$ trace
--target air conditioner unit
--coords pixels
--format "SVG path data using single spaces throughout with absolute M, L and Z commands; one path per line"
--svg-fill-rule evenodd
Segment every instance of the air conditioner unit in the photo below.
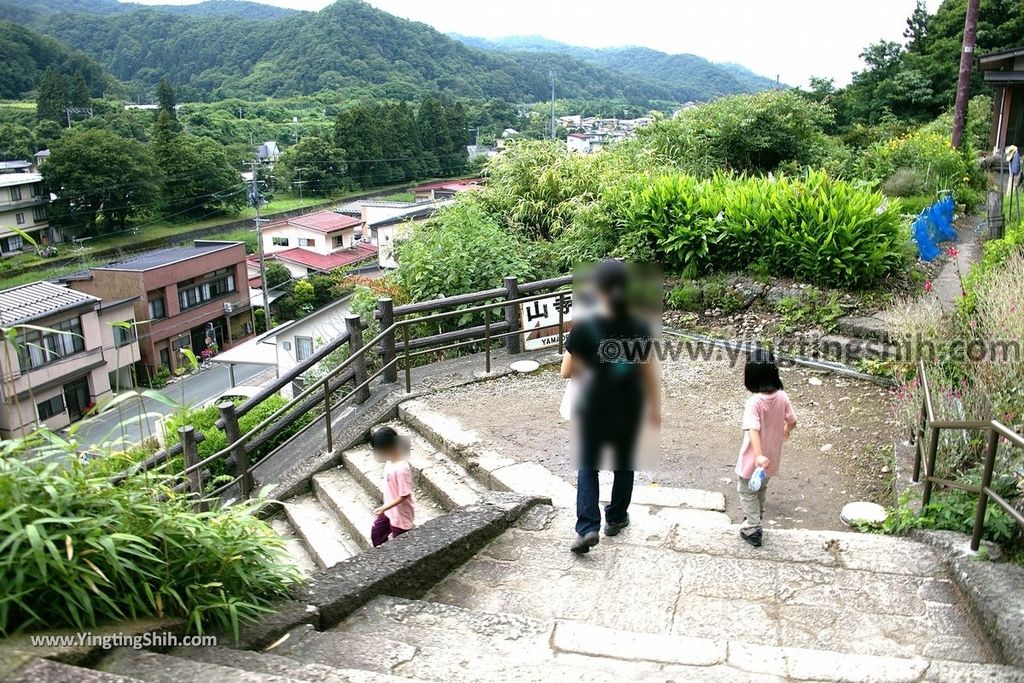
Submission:
M 223 309 L 225 314 L 231 314 L 234 310 L 234 304 L 226 301 L 223 305 Z

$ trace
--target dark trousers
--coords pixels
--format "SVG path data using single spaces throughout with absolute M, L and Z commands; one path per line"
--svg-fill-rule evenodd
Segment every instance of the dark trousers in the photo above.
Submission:
M 371 530 L 371 539 L 373 547 L 377 547 L 381 545 L 390 538 L 394 538 L 408 531 L 408 529 L 402 529 L 391 525 L 390 521 L 385 514 L 379 514 L 374 521 Z
M 582 469 L 578 471 L 577 490 L 577 517 L 576 532 L 581 535 L 600 530 L 601 518 L 599 507 L 599 487 L 598 470 Z M 626 520 L 634 485 L 634 472 L 630 470 L 615 471 L 610 503 L 605 506 L 605 522 L 620 523 Z

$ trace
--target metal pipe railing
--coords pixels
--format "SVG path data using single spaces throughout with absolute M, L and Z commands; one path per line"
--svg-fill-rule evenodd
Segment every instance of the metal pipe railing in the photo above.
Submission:
M 337 365 L 257 424 L 211 455 L 198 460 L 195 449 L 203 434 L 189 432 L 189 438 L 180 442 L 171 450 L 186 454 L 186 467 L 175 475 L 184 478 L 174 489 L 200 495 L 202 472 L 217 460 L 226 460 L 235 453 L 248 452 L 276 434 L 264 431 L 295 410 L 302 416 L 315 407 L 322 398 L 328 449 L 333 450 L 332 408 L 339 407 L 367 391 L 372 383 L 403 361 L 407 392 L 411 392 L 411 360 L 417 356 L 446 351 L 482 343 L 484 347 L 486 372 L 491 372 L 491 348 L 494 341 L 524 334 L 528 330 L 512 329 L 507 321 L 492 322 L 492 311 L 570 293 L 566 291 L 518 296 L 514 299 L 500 298 L 507 290 L 497 289 L 394 308 L 395 316 L 413 312 L 435 310 L 440 306 L 464 306 L 460 308 L 394 321 L 368 341 L 362 343 L 359 324 L 343 333 L 324 349 L 277 380 L 273 384 L 226 415 L 233 420 L 237 434 L 237 419 L 314 365 L 346 342 L 358 347 Z M 331 393 L 357 377 L 356 367 L 365 367 L 367 354 L 384 348 L 383 340 L 394 338 L 399 331 L 404 339 L 398 354 L 364 379 L 338 400 L 332 400 Z M 483 315 L 483 325 L 454 332 L 441 333 L 415 339 L 410 339 L 410 327 L 429 324 L 456 317 L 475 314 Z M 236 476 L 207 495 L 221 495 L 252 475 L 258 463 L 248 463 Z M 523 285 L 523 291 L 535 291 L 572 282 L 571 276 Z M 225 424 L 225 407 L 217 426 L 228 431 Z M 564 328 L 564 315 L 560 307 L 559 332 Z M 442 343 L 450 339 L 458 340 L 449 344 Z M 170 456 L 164 455 L 162 461 L 166 463 Z
M 925 366 L 923 360 L 918 361 L 918 373 L 923 389 L 922 407 L 918 424 L 915 430 L 915 458 L 912 482 L 920 483 L 922 460 L 925 468 L 923 479 L 922 506 L 930 505 L 933 485 L 937 485 L 961 490 L 978 496 L 970 544 L 971 550 L 976 551 L 980 548 L 988 502 L 993 501 L 1009 515 L 1018 525 L 1024 527 L 1024 516 L 1012 505 L 991 488 L 998 448 L 1001 439 L 1008 441 L 1010 445 L 1024 450 L 1024 437 L 997 420 L 937 420 Z M 988 434 L 980 484 L 973 484 L 936 477 L 935 468 L 939 437 L 942 430 L 981 431 Z M 926 453 L 924 436 L 929 435 Z

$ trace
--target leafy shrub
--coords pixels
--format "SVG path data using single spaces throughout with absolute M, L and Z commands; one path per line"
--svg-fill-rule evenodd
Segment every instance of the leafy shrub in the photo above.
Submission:
M 957 202 L 972 208 L 981 200 L 980 190 L 983 186 L 984 180 L 967 147 L 962 150 L 953 149 L 948 135 L 920 129 L 906 135 L 876 144 L 867 149 L 861 160 L 860 169 L 861 177 L 881 185 L 892 179 L 896 173 L 915 173 L 919 179 L 919 184 L 912 194 L 930 194 L 934 197 L 944 191 L 952 191 Z
M 623 208 L 619 220 L 622 228 L 632 234 L 640 233 L 666 267 L 689 278 L 708 272 L 740 270 L 758 260 L 776 273 L 827 286 L 863 288 L 878 284 L 881 280 L 906 266 L 906 243 L 910 237 L 895 208 L 884 204 L 882 195 L 844 181 L 832 180 L 822 172 L 812 172 L 805 178 L 736 178 L 719 174 L 706 181 L 679 174 L 660 176 L 632 195 Z
M 68 465 L 25 458 L 28 441 L 13 446 L 8 442 L 0 459 L 0 561 L 0 582 L 5 588 L 0 600 L 0 634 L 7 636 L 18 630 L 70 626 L 83 630 L 102 622 L 159 616 L 186 618 L 190 629 L 199 632 L 211 627 L 233 631 L 237 639 L 239 625 L 267 612 L 272 599 L 285 596 L 300 580 L 297 570 L 283 561 L 283 541 L 252 512 L 262 504 L 259 500 L 198 513 L 187 498 L 169 492 L 169 481 L 160 475 L 134 476 L 114 487 L 105 474 L 92 471 L 69 454 Z
M 191 425 L 196 432 L 201 432 L 204 438 L 197 446 L 199 459 L 204 459 L 225 448 L 228 444 L 225 432 L 217 427 L 216 423 L 220 416 L 218 407 L 215 405 L 197 409 L 181 410 L 172 415 L 165 423 L 165 441 L 167 448 L 176 444 L 180 441 L 178 430 L 183 425 Z M 301 415 L 290 412 L 280 418 L 289 422 L 288 426 L 249 455 L 250 465 L 258 462 L 312 421 L 318 413 L 318 408 Z M 242 434 L 246 434 L 275 412 L 287 404 L 288 400 L 276 394 L 269 397 L 253 408 L 239 419 L 239 427 Z M 212 477 L 229 474 L 233 474 L 226 466 L 223 460 L 216 460 L 209 466 Z M 167 469 L 170 473 L 181 469 L 181 459 L 177 458 Z
M 703 291 L 699 286 L 691 282 L 679 284 L 666 294 L 666 304 L 669 308 L 677 310 L 692 312 L 703 310 Z
M 925 188 L 924 178 L 919 175 L 915 169 L 911 168 L 899 168 L 884 181 L 881 188 L 883 193 L 890 197 L 909 197 L 915 195 L 919 195 Z
M 706 174 L 721 170 L 752 172 L 772 172 L 787 161 L 802 166 L 817 166 L 828 151 L 828 144 L 824 131 L 833 121 L 832 111 L 826 106 L 812 101 L 793 91 L 771 92 L 727 97 L 684 111 L 679 117 L 657 122 L 639 131 L 638 136 L 641 145 L 690 172 Z

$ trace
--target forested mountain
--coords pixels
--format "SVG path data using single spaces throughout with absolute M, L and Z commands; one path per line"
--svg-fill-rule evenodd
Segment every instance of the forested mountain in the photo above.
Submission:
M 21 26 L 0 20 L 0 99 L 19 99 L 36 89 L 44 72 L 49 68 L 61 75 L 70 78 L 81 74 L 90 93 L 95 96 L 103 94 L 108 83 L 108 77 L 100 64 L 80 51 L 74 50 L 49 37 L 37 34 Z
M 0 0 L 0 17 L 21 22 L 32 20 L 37 21 L 50 14 L 65 12 L 88 14 L 109 15 L 126 13 L 146 8 L 163 12 L 191 16 L 233 16 L 254 19 L 274 19 L 294 14 L 298 11 L 244 0 L 207 0 L 195 4 L 183 5 L 145 5 L 115 0 L 32 0 L 31 4 L 20 0 Z
M 422 24 L 400 19 L 357 0 L 341 0 L 319 12 L 300 12 L 266 20 L 243 17 L 225 11 L 215 18 L 196 15 L 195 5 L 188 14 L 163 7 L 115 11 L 109 0 L 43 0 L 28 10 L 15 6 L 12 0 L 0 0 L 0 17 L 19 22 L 88 53 L 129 86 L 131 99 L 147 98 L 162 75 L 172 78 L 183 100 L 215 100 L 227 97 L 290 96 L 329 90 L 347 95 L 413 99 L 427 92 L 440 92 L 462 97 L 533 101 L 549 97 L 548 68 L 557 69 L 560 99 L 621 99 L 646 104 L 676 101 L 682 88 L 565 54 L 535 53 L 502 54 L 470 48 Z M 702 100 L 725 91 L 714 83 L 706 90 L 685 90 L 687 95 Z M 205 3 L 210 7 L 240 7 L 243 3 Z
M 545 53 L 569 56 L 616 72 L 641 78 L 648 82 L 657 83 L 671 89 L 676 101 L 705 100 L 724 95 L 761 91 L 775 87 L 775 81 L 755 74 L 750 70 L 736 64 L 716 64 L 693 54 L 669 54 L 642 47 L 590 48 L 569 45 L 537 36 L 512 36 L 493 40 L 450 33 L 454 39 L 474 48 L 508 53 L 515 57 L 527 54 Z

